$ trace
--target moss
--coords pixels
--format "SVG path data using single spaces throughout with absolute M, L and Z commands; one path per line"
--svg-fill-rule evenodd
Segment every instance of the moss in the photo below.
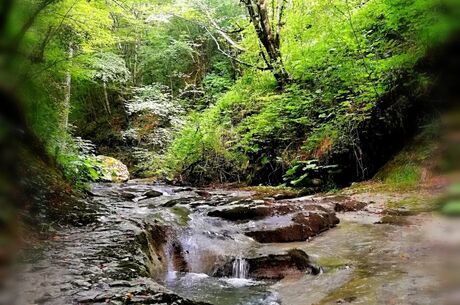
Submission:
M 399 200 L 387 202 L 386 206 L 388 214 L 392 214 L 398 216 L 405 216 L 404 213 L 410 214 L 414 213 L 423 212 L 427 212 L 435 210 L 436 206 L 435 199 L 428 196 L 422 195 L 410 197 Z M 391 213 L 392 210 L 395 213 Z
M 190 210 L 186 209 L 188 208 L 177 206 L 171 208 L 171 211 L 176 215 L 178 219 L 178 223 L 182 226 L 186 226 L 188 224 L 190 212 Z
M 386 176 L 383 181 L 386 185 L 402 188 L 410 188 L 416 186 L 420 182 L 421 178 L 421 169 L 417 166 L 413 164 L 405 164 L 405 165 L 394 167 L 396 168 L 391 169 L 387 176 Z
M 323 267 L 325 270 L 327 272 L 331 270 L 341 269 L 344 267 L 349 265 L 348 261 L 342 258 L 338 257 L 320 257 L 320 258 L 316 260 L 316 261 L 318 265 Z
M 407 225 L 410 223 L 405 216 L 390 215 L 386 215 L 382 217 L 380 221 L 381 224 L 388 224 L 401 226 L 403 225 Z
M 243 188 L 245 190 L 252 191 L 256 193 L 253 197 L 256 199 L 262 199 L 266 197 L 272 197 L 276 195 L 280 194 L 284 197 L 288 198 L 292 198 L 296 197 L 301 196 L 303 192 L 302 191 L 301 189 L 295 189 L 290 187 L 284 186 L 252 186 Z

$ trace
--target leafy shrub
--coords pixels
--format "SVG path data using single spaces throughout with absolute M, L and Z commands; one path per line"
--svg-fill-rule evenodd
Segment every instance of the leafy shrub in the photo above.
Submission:
M 188 122 L 174 141 L 171 146 L 166 157 L 166 165 L 169 175 L 197 183 L 209 183 L 215 181 L 225 181 L 238 179 L 238 174 L 244 163 L 244 157 L 234 152 L 229 151 L 227 147 L 230 144 L 226 141 L 224 129 L 213 121 L 213 110 L 201 115 L 195 114 L 191 115 Z
M 57 160 L 62 169 L 66 179 L 78 187 L 85 188 L 85 183 L 99 181 L 104 174 L 104 169 L 102 163 L 95 158 L 95 146 L 91 141 L 82 139 L 83 138 L 77 137 L 73 138 L 69 136 L 67 141 L 63 145 L 63 151 L 57 153 Z
M 314 160 L 302 161 L 295 161 L 293 165 L 290 169 L 286 171 L 285 175 L 283 176 L 283 180 L 289 185 L 296 187 L 303 186 L 319 186 L 325 184 L 324 179 L 329 179 L 335 173 L 339 172 L 339 165 L 319 165 L 318 160 L 312 159 Z

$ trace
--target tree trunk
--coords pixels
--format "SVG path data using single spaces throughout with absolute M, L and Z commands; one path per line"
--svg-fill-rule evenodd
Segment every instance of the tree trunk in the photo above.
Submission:
M 262 56 L 269 69 L 271 70 L 278 83 L 279 87 L 282 87 L 290 81 L 290 76 L 286 70 L 285 70 L 280 49 L 280 33 L 283 25 L 282 20 L 283 14 L 287 0 L 278 0 L 278 4 L 276 8 L 277 13 L 273 12 L 273 16 L 276 16 L 276 20 L 270 21 L 270 15 L 267 8 L 266 0 L 241 0 L 247 9 L 250 20 L 256 31 L 259 40 L 265 51 Z M 276 21 L 276 27 L 272 26 Z
M 69 67 L 66 73 L 65 82 L 64 102 L 63 103 L 63 125 L 66 130 L 68 127 L 68 125 L 70 110 L 71 87 L 71 80 L 72 82 L 71 74 L 71 70 L 70 66 L 71 66 L 74 53 L 73 44 L 69 43 L 68 53 Z
M 106 110 L 109 116 L 111 116 L 111 111 L 108 95 L 106 82 L 104 80 L 103 85 L 104 96 L 105 106 Z

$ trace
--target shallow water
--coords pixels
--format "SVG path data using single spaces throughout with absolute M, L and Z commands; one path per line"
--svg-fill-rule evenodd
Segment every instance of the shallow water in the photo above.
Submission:
M 168 283 L 167 287 L 184 296 L 194 299 L 224 305 L 239 304 L 279 304 L 296 305 L 349 303 L 356 304 L 438 304 L 436 295 L 437 279 L 433 271 L 436 263 L 429 254 L 425 239 L 418 226 L 406 227 L 390 225 L 372 225 L 364 223 L 344 221 L 337 227 L 307 242 L 260 245 L 254 244 L 252 250 L 261 253 L 274 252 L 296 248 L 304 250 L 319 265 L 323 268 L 323 273 L 317 276 L 308 275 L 292 278 L 286 278 L 277 283 L 269 282 L 247 282 L 240 279 L 219 279 L 203 276 L 179 276 L 172 282 Z
M 430 255 L 431 250 L 423 230 L 417 225 L 405 227 L 389 225 L 373 225 L 344 221 L 338 227 L 307 243 L 297 243 L 295 246 L 305 250 L 324 268 L 324 273 L 316 277 L 308 277 L 292 280 L 286 279 L 274 285 L 274 289 L 279 292 L 282 303 L 296 305 L 349 303 L 356 304 L 439 304 L 438 295 L 432 292 L 439 290 L 437 275 L 435 272 L 438 261 Z M 270 247 L 284 248 L 289 245 L 270 245 Z
M 188 273 L 186 274 L 177 274 L 175 278 L 165 283 L 166 287 L 185 297 L 199 301 L 205 301 L 212 304 L 227 305 L 279 305 L 277 296 L 270 291 L 269 286 L 270 283 L 238 278 L 216 278 L 203 274 Z
M 210 208 L 222 206 L 252 195 L 247 192 L 234 192 L 215 190 L 206 198 L 201 198 L 192 190 L 180 192 L 175 187 L 137 183 L 122 184 L 96 184 L 93 189 L 99 222 L 87 227 L 65 229 L 58 234 L 55 241 L 50 241 L 45 248 L 39 261 L 25 267 L 28 271 L 23 274 L 24 293 L 16 304 L 34 304 L 39 300 L 41 304 L 71 304 L 83 300 L 90 304 L 99 304 L 90 300 L 103 300 L 112 293 L 123 295 L 138 287 L 137 281 L 145 282 L 144 250 L 136 248 L 139 236 L 145 229 L 145 223 L 161 223 L 167 230 L 167 241 L 164 246 L 164 258 L 154 264 L 164 264 L 163 270 L 151 278 L 181 297 L 217 305 L 279 305 L 338 304 L 342 303 L 361 304 L 440 304 L 438 280 L 439 261 L 432 256 L 433 242 L 428 233 L 433 225 L 433 216 L 427 213 L 408 217 L 396 224 L 373 224 L 381 218 L 377 213 L 356 212 L 340 214 L 341 224 L 305 242 L 261 244 L 244 235 L 244 230 L 256 228 L 269 228 L 290 220 L 290 216 L 277 216 L 259 220 L 234 222 L 206 215 Z M 320 275 L 300 274 L 289 276 L 279 281 L 257 281 L 248 277 L 244 257 L 281 253 L 294 248 L 304 250 L 315 264 L 323 267 Z M 234 259 L 228 277 L 212 277 L 217 268 L 230 260 Z M 185 272 L 177 267 L 177 248 L 181 251 L 187 267 Z M 156 198 L 145 198 L 142 194 L 151 189 L 160 190 L 164 195 Z M 120 195 L 126 191 L 135 195 L 134 200 L 126 200 Z M 164 207 L 172 200 L 179 200 L 171 207 Z

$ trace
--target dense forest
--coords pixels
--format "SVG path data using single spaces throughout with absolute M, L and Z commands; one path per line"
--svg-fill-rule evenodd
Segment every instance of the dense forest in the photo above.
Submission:
M 100 167 L 94 154 L 106 154 L 120 159 L 127 164 L 133 177 L 148 177 L 200 184 L 234 182 L 332 187 L 371 177 L 407 140 L 422 108 L 434 81 L 430 74 L 434 71 L 436 49 L 453 37 L 457 27 L 457 7 L 454 1 L 410 0 L 241 1 L 231 0 L 161 1 L 7 1 L 3 7 L 2 38 L 3 60 L 2 85 L 21 101 L 27 125 L 45 146 L 47 154 L 64 170 L 67 179 L 75 183 L 100 179 Z

